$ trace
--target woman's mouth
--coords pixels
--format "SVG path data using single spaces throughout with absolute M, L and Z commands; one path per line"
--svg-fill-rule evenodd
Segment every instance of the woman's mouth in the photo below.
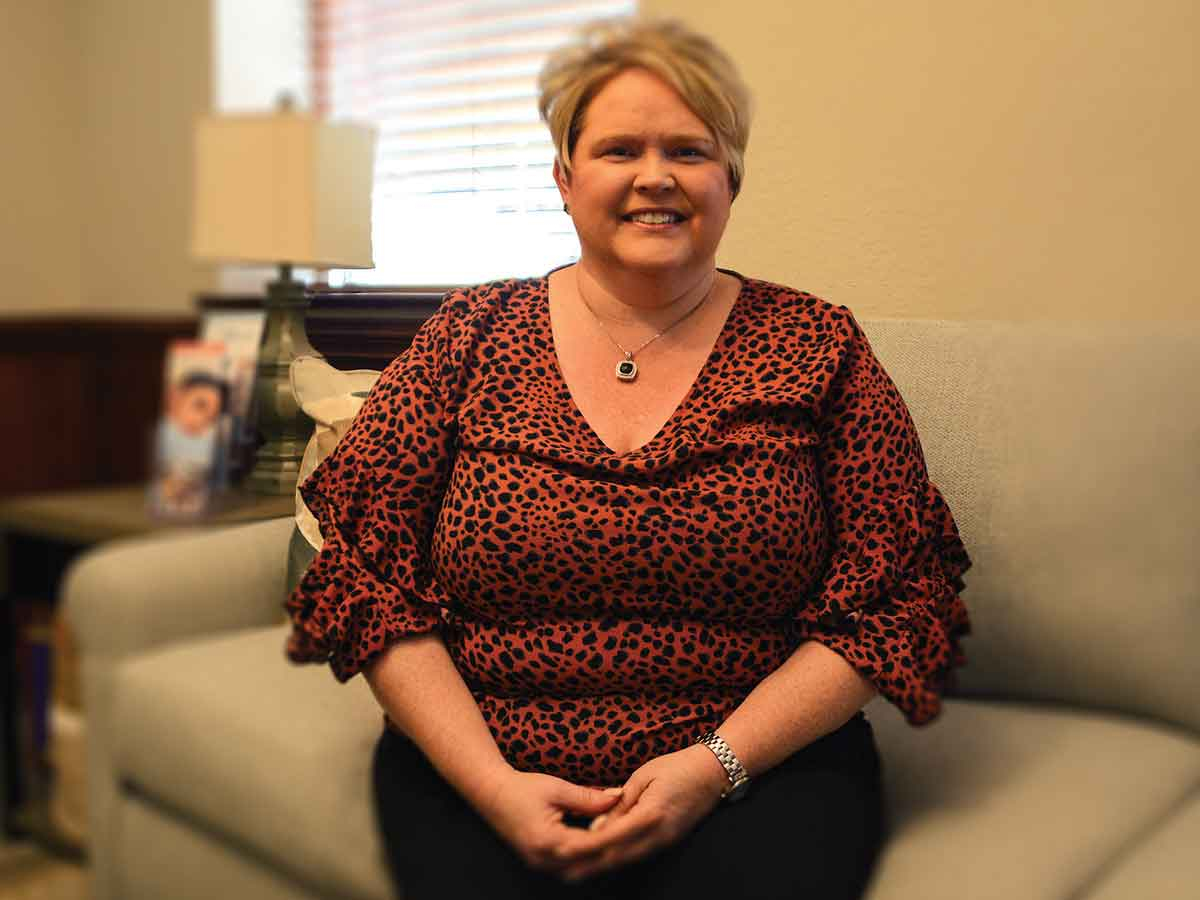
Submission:
M 644 211 L 628 214 L 622 217 L 624 221 L 644 226 L 655 227 L 664 227 L 674 225 L 685 221 L 685 217 L 681 214 L 673 211 Z

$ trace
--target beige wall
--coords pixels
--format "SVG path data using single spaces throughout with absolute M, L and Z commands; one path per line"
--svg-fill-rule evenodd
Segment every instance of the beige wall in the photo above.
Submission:
M 0 109 L 4 110 L 6 139 L 0 145 L 0 176 L 5 208 L 0 215 L 0 315 L 69 311 L 167 314 L 192 310 L 192 294 L 215 283 L 212 270 L 195 266 L 187 256 L 190 203 L 191 130 L 194 114 L 208 109 L 211 87 L 209 0 L 41 0 L 4 3 L 4 28 L 0 28 Z
M 1196 317 L 1200 300 L 1195 261 L 1200 224 L 1200 72 L 1195 51 L 1200 34 L 1200 5 L 1191 0 L 1057 0 L 1048 4 L 1015 4 L 1001 0 L 842 0 L 833 4 L 787 0 L 642 0 L 646 12 L 680 17 L 717 38 L 739 63 L 759 102 L 748 157 L 748 180 L 723 245 L 722 264 L 811 291 L 864 315 L 979 318 Z
M 0 30 L 0 113 L 3 123 L 0 144 L 0 316 L 79 307 L 81 274 L 79 213 L 81 112 L 79 51 L 80 37 L 74 0 L 46 0 L 42 2 L 5 2 Z
M 746 0 L 732 13 L 724 0 L 642 0 L 646 12 L 680 16 L 715 35 L 738 60 L 759 102 L 746 185 L 724 244 L 721 263 L 811 291 L 866 315 L 982 318 L 1196 316 L 1200 303 L 1191 261 L 1200 224 L 1200 74 L 1193 51 L 1200 28 L 1200 6 L 1189 0 L 1062 0 L 1042 5 L 980 0 L 910 0 L 902 5 L 852 0 L 829 4 Z M 191 116 L 208 107 L 211 85 L 209 0 L 52 0 L 7 4 L 0 39 L 0 90 L 11 140 L 2 143 L 5 210 L 0 222 L 0 312 L 66 308 L 170 313 L 188 309 L 192 292 L 213 285 L 214 274 L 187 259 Z
M 210 0 L 84 0 L 82 7 L 84 99 L 84 230 L 82 260 L 86 275 L 85 304 L 89 309 L 140 312 L 176 312 L 192 310 L 192 295 L 215 284 L 213 270 L 193 264 L 188 255 L 193 117 L 209 108 L 211 92 Z

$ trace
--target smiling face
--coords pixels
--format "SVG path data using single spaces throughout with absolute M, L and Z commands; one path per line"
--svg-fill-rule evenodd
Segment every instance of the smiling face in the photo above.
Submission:
M 195 384 L 190 386 L 175 389 L 172 400 L 170 416 L 183 432 L 193 437 L 205 434 L 214 424 L 221 413 L 222 401 L 220 391 L 214 386 L 206 384 Z
M 694 277 L 714 267 L 716 250 L 728 220 L 732 198 L 727 168 L 709 128 L 698 118 L 669 84 L 645 69 L 628 69 L 609 80 L 586 106 L 582 128 L 572 154 L 569 178 L 556 162 L 554 174 L 564 201 L 568 204 L 579 238 L 585 264 L 619 273 L 632 270 L 644 275 Z

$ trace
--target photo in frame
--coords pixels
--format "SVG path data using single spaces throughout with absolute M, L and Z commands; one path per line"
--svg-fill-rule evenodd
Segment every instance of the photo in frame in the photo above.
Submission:
M 164 376 L 163 413 L 154 432 L 152 455 L 153 466 L 147 501 L 151 512 L 159 517 L 184 518 L 202 515 L 209 507 L 215 492 L 219 490 L 226 464 L 222 458 L 230 442 L 232 418 L 229 412 L 231 392 L 229 375 L 231 363 L 224 344 L 216 341 L 174 340 L 168 347 Z

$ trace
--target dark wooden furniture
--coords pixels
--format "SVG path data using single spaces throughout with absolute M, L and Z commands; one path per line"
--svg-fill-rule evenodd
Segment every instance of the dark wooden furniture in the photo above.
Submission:
M 146 475 L 151 427 L 159 412 L 165 347 L 172 339 L 194 335 L 196 322 L 190 318 L 149 319 L 56 316 L 40 318 L 0 318 L 0 405 L 7 428 L 0 455 L 0 495 L 138 481 Z
M 312 301 L 307 320 L 307 331 L 311 344 L 334 365 L 343 369 L 369 368 L 381 369 L 408 346 L 417 330 L 438 307 L 447 288 L 381 289 L 329 289 L 318 286 L 311 291 Z
M 56 315 L 43 317 L 0 318 L 0 409 L 4 409 L 5 439 L 0 446 L 0 498 L 24 493 L 134 483 L 148 478 L 152 428 L 160 413 L 164 357 L 170 340 L 195 336 L 200 316 L 152 317 Z M 382 368 L 408 345 L 417 329 L 437 307 L 445 289 L 435 288 L 402 291 L 329 289 L 319 285 L 310 289 L 312 301 L 307 328 L 312 345 L 339 368 Z M 198 297 L 197 309 L 261 305 L 259 297 Z

